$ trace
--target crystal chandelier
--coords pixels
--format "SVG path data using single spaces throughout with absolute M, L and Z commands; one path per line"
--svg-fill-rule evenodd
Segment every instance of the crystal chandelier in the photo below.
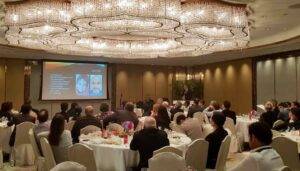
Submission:
M 5 5 L 3 1 L 1 0 L 0 1 L 0 26 L 1 28 L 4 24 L 4 18 L 5 14 L 4 11 Z
M 226 3 L 215 0 L 208 0 L 188 1 L 183 3 L 179 0 L 63 0 L 28 0 L 21 3 L 6 3 L 5 25 L 9 28 L 6 34 L 6 38 L 11 45 L 44 50 L 57 53 L 70 54 L 111 57 L 118 58 L 146 58 L 169 57 L 185 57 L 198 56 L 219 51 L 232 50 L 245 47 L 249 40 L 249 33 L 248 22 L 246 14 L 245 6 Z

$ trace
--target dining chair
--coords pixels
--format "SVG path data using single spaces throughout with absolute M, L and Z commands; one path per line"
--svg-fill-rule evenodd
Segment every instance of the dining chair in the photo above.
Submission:
M 30 129 L 28 134 L 29 136 L 30 141 L 35 155 L 35 163 L 37 170 L 38 171 L 44 171 L 45 159 L 41 154 L 40 150 L 39 150 L 35 135 L 34 134 L 33 129 Z
M 148 160 L 149 164 L 149 168 L 148 171 L 176 171 L 185 171 L 186 169 L 185 162 L 184 158 L 174 153 L 167 152 L 163 152 L 153 156 L 153 157 Z
M 230 148 L 230 153 L 235 153 L 242 150 L 241 149 L 242 142 L 239 141 L 239 139 L 237 135 L 237 131 L 232 118 L 226 117 L 225 124 L 224 122 L 224 127 L 225 129 L 230 131 L 229 136 L 230 134 L 231 139 Z
M 68 157 L 70 161 L 73 161 L 78 163 L 86 167 L 86 171 L 95 171 L 97 170 L 96 163 L 93 150 L 89 147 L 83 144 L 78 143 L 76 144 L 75 144 L 68 149 Z
M 281 120 L 278 120 L 274 122 L 273 127 L 273 128 L 280 125 L 284 124 L 285 122 Z
M 65 161 L 67 162 L 63 162 L 57 165 L 49 171 L 87 171 L 86 167 L 78 163 L 70 161 Z
M 202 139 L 198 139 L 194 141 L 188 146 L 185 156 L 186 165 L 190 168 L 190 169 L 200 171 L 205 171 L 206 167 L 208 151 L 209 144 L 206 140 Z
M 168 146 L 164 146 L 166 147 L 163 147 L 159 149 L 154 151 L 153 154 L 153 155 L 157 155 L 157 154 L 165 152 L 169 152 L 174 153 L 182 157 L 183 157 L 183 152 L 180 150 L 174 147 Z
M 80 130 L 80 134 L 86 134 L 84 135 L 98 131 L 102 130 L 98 127 L 93 125 L 89 125 L 85 127 Z
M 56 163 L 52 149 L 48 141 L 45 137 L 42 137 L 40 140 L 42 151 L 43 154 L 45 158 L 45 164 L 46 168 L 45 166 L 45 171 L 50 171 L 54 166 L 55 168 Z
M 291 169 L 289 167 L 285 166 L 282 167 L 278 170 L 281 171 L 291 171 Z
M 299 171 L 300 169 L 300 163 L 298 153 L 298 143 L 286 137 L 280 136 L 275 138 L 274 138 L 272 143 L 271 145 L 279 154 L 281 156 L 284 163 L 287 166 L 292 170 Z
M 200 122 L 202 124 L 209 124 L 209 121 L 207 116 L 205 116 L 207 115 L 201 112 L 196 112 L 195 114 L 194 112 L 193 118 L 197 118 Z

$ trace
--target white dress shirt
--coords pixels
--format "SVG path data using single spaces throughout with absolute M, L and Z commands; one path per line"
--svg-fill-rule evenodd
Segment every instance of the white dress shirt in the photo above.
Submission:
M 281 158 L 277 152 L 270 146 L 262 146 L 251 151 L 248 156 L 244 159 L 237 165 L 233 168 L 232 167 L 231 171 L 278 171 L 280 168 L 284 166 L 283 162 Z

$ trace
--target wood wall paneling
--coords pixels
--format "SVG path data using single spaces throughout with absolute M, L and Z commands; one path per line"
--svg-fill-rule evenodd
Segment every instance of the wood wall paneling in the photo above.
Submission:
M 297 93 L 297 100 L 300 101 L 300 59 L 299 56 L 296 60 L 297 65 L 296 66 L 297 71 L 296 72 L 297 78 L 296 76 L 297 82 L 297 86 L 296 84 L 297 90 L 296 89 Z
M 0 103 L 2 104 L 5 100 L 5 61 L 4 59 L 0 59 Z

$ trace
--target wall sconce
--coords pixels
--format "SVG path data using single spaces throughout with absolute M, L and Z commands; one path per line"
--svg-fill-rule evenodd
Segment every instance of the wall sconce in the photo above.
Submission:
M 31 76 L 31 66 L 30 65 L 26 65 L 25 67 L 24 65 L 24 74 L 29 76 L 30 74 Z

